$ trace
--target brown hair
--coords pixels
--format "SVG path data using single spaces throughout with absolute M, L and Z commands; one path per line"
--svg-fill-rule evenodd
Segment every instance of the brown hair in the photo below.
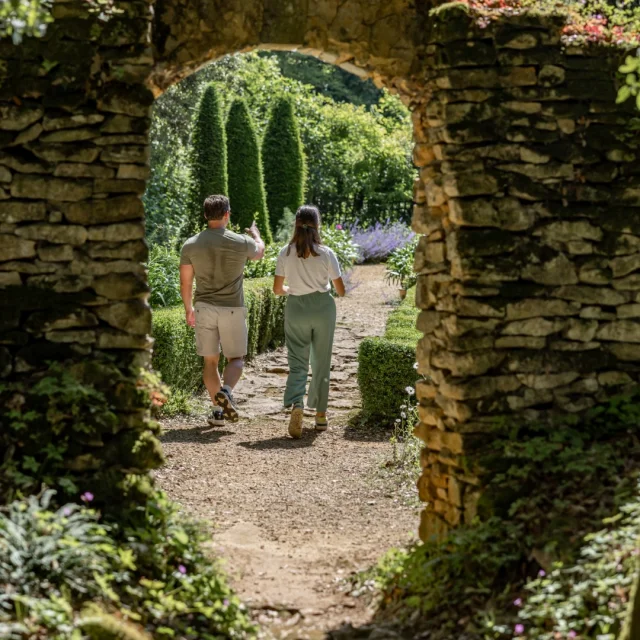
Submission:
M 312 205 L 303 205 L 297 210 L 296 214 L 294 232 L 287 251 L 288 256 L 292 246 L 295 245 L 297 256 L 301 258 L 305 258 L 309 256 L 318 256 L 317 247 L 322 244 L 319 231 L 321 217 L 318 208 Z
M 206 198 L 204 202 L 204 217 L 208 220 L 221 220 L 230 210 L 230 203 L 228 198 L 223 195 L 211 195 Z

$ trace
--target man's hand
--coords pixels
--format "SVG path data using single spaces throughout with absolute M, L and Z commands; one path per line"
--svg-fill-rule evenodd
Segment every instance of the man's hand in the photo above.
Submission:
M 255 240 L 257 241 L 261 239 L 260 233 L 255 221 L 254 219 L 250 228 L 245 229 L 246 233 L 250 236 Z
M 190 309 L 185 311 L 186 321 L 187 325 L 190 327 L 195 327 L 195 313 L 194 309 Z

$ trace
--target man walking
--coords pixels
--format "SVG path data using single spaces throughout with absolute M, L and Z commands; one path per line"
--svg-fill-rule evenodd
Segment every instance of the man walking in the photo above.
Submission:
M 181 294 L 185 309 L 187 325 L 195 327 L 197 353 L 204 358 L 203 380 L 213 403 L 213 409 L 208 421 L 212 426 L 224 424 L 224 419 L 235 423 L 239 419 L 232 392 L 241 376 L 247 351 L 248 335 L 243 290 L 243 277 L 246 260 L 259 260 L 263 258 L 265 247 L 255 223 L 246 231 L 248 235 L 240 235 L 226 230 L 230 217 L 230 205 L 227 196 L 213 195 L 206 198 L 204 205 L 204 216 L 207 221 L 207 228 L 200 233 L 188 239 L 182 248 L 180 264 Z M 228 362 L 221 381 L 218 368 L 221 347 Z M 194 276 L 196 283 L 195 299 L 193 295 Z

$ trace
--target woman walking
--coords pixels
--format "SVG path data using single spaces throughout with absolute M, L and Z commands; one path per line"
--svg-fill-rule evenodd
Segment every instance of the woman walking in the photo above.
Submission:
M 312 375 L 307 398 L 307 406 L 316 410 L 315 427 L 317 431 L 325 431 L 328 427 L 326 413 L 328 401 L 332 350 L 336 319 L 336 305 L 331 293 L 331 281 L 339 297 L 345 295 L 345 289 L 338 261 L 333 251 L 322 245 L 319 229 L 320 225 L 320 213 L 316 206 L 304 205 L 297 210 L 293 238 L 280 252 L 277 261 L 273 290 L 276 295 L 288 295 L 285 311 L 285 337 L 288 354 L 289 371 L 284 398 L 284 407 L 292 407 L 288 433 L 294 438 L 301 438 L 302 432 L 304 398 L 310 362 Z

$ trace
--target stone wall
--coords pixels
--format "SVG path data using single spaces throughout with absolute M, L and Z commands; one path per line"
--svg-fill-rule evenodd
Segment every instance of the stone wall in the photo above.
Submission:
M 473 451 L 487 442 L 494 420 L 542 420 L 555 413 L 579 414 L 636 384 L 640 365 L 640 176 L 637 135 L 628 128 L 634 110 L 616 105 L 615 77 L 620 55 L 604 48 L 563 46 L 560 41 L 562 19 L 520 16 L 479 29 L 459 6 L 440 12 L 432 24 L 427 52 L 426 80 L 431 92 L 425 107 L 415 112 L 416 138 L 415 162 L 420 168 L 413 227 L 423 235 L 417 252 L 419 327 L 425 334 L 418 347 L 420 370 L 427 378 L 417 386 L 421 421 L 415 433 L 424 441 L 419 496 L 429 503 L 422 517 L 421 536 L 442 535 L 447 528 L 474 520 L 480 489 Z
M 578 413 L 635 383 L 640 360 L 640 218 L 640 183 L 635 136 L 628 134 L 629 112 L 614 104 L 616 56 L 599 49 L 562 48 L 559 19 L 513 17 L 480 30 L 460 7 L 449 7 L 427 19 L 429 4 L 402 0 L 202 0 L 119 0 L 110 16 L 91 14 L 85 0 L 56 0 L 54 19 L 42 40 L 0 41 L 0 377 L 13 382 L 46 369 L 49 362 L 115 364 L 134 390 L 138 371 L 149 364 L 150 311 L 147 302 L 143 209 L 140 198 L 147 176 L 149 115 L 153 96 L 210 58 L 247 48 L 300 46 L 300 50 L 396 89 L 413 110 L 416 142 L 414 158 L 421 175 L 416 185 L 414 227 L 423 236 L 418 251 L 420 326 L 425 335 L 417 350 L 421 372 L 428 378 L 418 386 L 421 422 L 416 432 L 426 443 L 418 492 L 428 503 L 421 522 L 423 538 L 474 518 L 481 487 L 468 453 L 485 440 L 495 418 L 538 419 L 552 412 Z M 70 467 L 105 466 L 122 473 L 145 470 L 161 463 L 153 448 L 146 406 L 121 383 L 111 386 L 120 421 L 114 432 L 84 443 Z M 105 449 L 120 451 L 119 442 L 134 455 L 94 462 Z M 0 416 L 1 437 L 9 418 L 4 406 Z M 109 379 L 97 378 L 109 390 Z

